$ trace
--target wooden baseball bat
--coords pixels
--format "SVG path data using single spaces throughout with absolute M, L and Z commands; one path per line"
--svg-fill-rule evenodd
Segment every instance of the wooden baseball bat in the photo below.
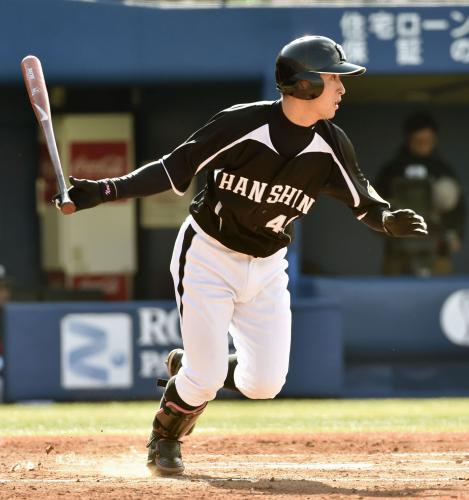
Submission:
M 47 147 L 54 169 L 61 198 L 60 209 L 63 214 L 67 215 L 75 212 L 76 208 L 68 193 L 59 156 L 53 128 L 48 94 L 44 76 L 40 60 L 36 56 L 29 55 L 24 58 L 21 63 L 22 72 L 25 83 L 33 110 L 45 136 Z

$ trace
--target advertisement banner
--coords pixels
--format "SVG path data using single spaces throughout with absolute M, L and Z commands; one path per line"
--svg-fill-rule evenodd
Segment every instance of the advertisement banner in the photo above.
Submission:
M 134 2 L 127 2 L 127 8 L 119 9 L 104 1 L 92 16 L 96 25 L 102 27 L 101 37 L 91 37 L 74 23 L 77 11 L 83 10 L 82 17 L 86 17 L 86 2 L 78 2 L 75 9 L 58 11 L 51 6 L 49 13 L 40 2 L 26 2 L 32 19 L 44 17 L 52 26 L 67 26 L 67 48 L 77 56 L 74 65 L 64 64 L 64 58 L 54 57 L 57 41 L 43 37 L 44 23 L 32 23 L 29 27 L 29 39 L 41 41 L 41 52 L 48 57 L 48 73 L 58 81 L 86 81 L 155 82 L 212 81 L 214 77 L 245 79 L 262 77 L 268 80 L 272 74 L 272 62 L 280 47 L 289 40 L 307 34 L 324 34 L 342 44 L 350 60 L 367 66 L 370 73 L 393 74 L 415 73 L 426 74 L 465 74 L 469 63 L 469 5 L 463 0 L 443 1 L 322 2 L 300 1 L 292 3 L 284 0 L 276 2 L 258 2 L 263 8 L 244 8 L 253 2 L 238 1 L 227 2 L 228 8 L 219 7 L 198 9 L 143 9 Z M 20 29 L 16 9 L 12 7 L 4 13 L 12 22 L 4 21 L 4 40 L 13 40 Z M 10 57 L 0 68 L 0 78 L 9 82 L 17 72 L 17 58 Z M 18 39 L 14 47 L 18 54 L 28 52 L 27 40 Z M 109 46 L 115 56 L 103 60 L 102 54 L 109 52 Z M 155 47 L 165 47 L 156 58 Z M 18 1 L 2 3 L 17 6 Z
M 467 6 L 432 8 L 411 6 L 386 8 L 380 7 L 367 8 L 353 7 L 337 10 L 337 24 L 340 30 L 342 45 L 350 61 L 367 66 L 373 71 L 400 72 L 409 72 L 436 71 L 435 64 L 438 60 L 441 72 L 445 66 L 447 71 L 458 68 L 460 71 L 469 64 L 469 11 Z
M 172 349 L 182 346 L 178 309 L 173 301 L 155 302 L 85 302 L 21 304 L 7 304 L 4 309 L 5 355 L 5 394 L 7 402 L 31 399 L 84 400 L 159 399 L 163 390 L 155 384 L 158 378 L 168 378 L 165 360 Z M 282 396 L 339 395 L 343 384 L 343 353 L 342 318 L 336 302 L 320 299 L 308 299 L 293 304 L 293 330 L 291 356 L 295 361 L 291 366 Z
M 127 388 L 132 386 L 133 382 L 132 359 L 132 331 L 131 318 L 128 314 L 116 313 L 103 313 L 99 314 L 69 314 L 64 316 L 60 324 L 61 370 L 61 386 L 66 389 L 117 388 Z

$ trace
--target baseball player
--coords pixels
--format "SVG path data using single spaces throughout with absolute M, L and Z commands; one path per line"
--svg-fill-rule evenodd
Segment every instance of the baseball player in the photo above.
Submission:
M 182 195 L 195 175 L 202 171 L 207 173 L 206 186 L 193 199 L 188 217 L 182 225 L 176 240 L 170 266 L 179 310 L 184 350 L 172 351 L 167 361 L 170 378 L 155 416 L 149 443 L 148 464 L 163 474 L 181 474 L 184 469 L 179 440 L 192 430 L 196 421 L 221 387 L 236 389 L 248 398 L 263 399 L 274 398 L 282 388 L 288 371 L 291 323 L 286 254 L 288 244 L 292 241 L 292 223 L 310 212 L 322 192 L 348 205 L 358 220 L 375 230 L 397 237 L 418 236 L 427 234 L 425 220 L 411 210 L 392 211 L 389 204 L 377 194 L 359 169 L 352 144 L 344 132 L 331 122 L 346 92 L 341 77 L 361 75 L 366 68 L 347 62 L 343 49 L 331 39 L 320 36 L 306 36 L 292 41 L 281 50 L 276 61 L 276 80 L 281 96 L 278 100 L 236 105 L 218 113 L 171 153 L 122 177 L 95 181 L 71 178 L 70 196 L 78 210 L 126 197 L 141 197 L 172 189 L 176 195 Z M 232 334 L 236 355 L 229 356 L 227 331 Z

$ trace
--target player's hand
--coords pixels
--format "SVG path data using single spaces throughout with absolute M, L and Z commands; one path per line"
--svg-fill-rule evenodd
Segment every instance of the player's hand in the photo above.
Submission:
M 69 179 L 71 186 L 68 190 L 69 195 L 76 207 L 77 211 L 94 207 L 106 201 L 112 201 L 115 197 L 115 186 L 107 179 L 95 181 L 96 180 L 78 179 L 70 176 Z M 60 208 L 61 199 L 60 194 L 56 194 L 52 199 L 58 208 Z
M 423 217 L 417 214 L 412 209 L 401 209 L 390 212 L 386 211 L 383 215 L 383 227 L 386 233 L 394 237 L 420 237 L 428 235 L 427 225 L 424 220 Z

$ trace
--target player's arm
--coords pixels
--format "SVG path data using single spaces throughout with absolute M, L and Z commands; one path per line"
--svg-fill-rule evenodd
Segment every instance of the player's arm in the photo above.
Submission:
M 389 203 L 378 194 L 365 177 L 359 167 L 353 146 L 344 132 L 336 127 L 331 135 L 336 155 L 340 164 L 334 164 L 329 178 L 323 191 L 345 203 L 350 207 L 357 219 L 374 230 L 382 232 L 395 237 L 403 237 L 422 236 L 427 234 L 427 227 L 423 218 L 410 209 L 398 210 L 392 210 Z
M 97 180 L 81 179 L 71 177 L 69 178 L 71 186 L 68 191 L 70 197 L 76 206 L 76 210 L 88 209 L 109 201 L 113 201 L 124 198 L 141 197 L 166 191 L 171 189 L 171 183 L 160 161 L 157 161 L 144 166 L 122 177 L 110 178 Z M 59 195 L 55 195 L 53 200 L 60 203 Z
M 183 195 L 195 174 L 200 170 L 200 166 L 220 144 L 223 128 L 226 121 L 223 112 L 215 116 L 205 125 L 193 134 L 183 143 L 170 153 L 157 161 L 149 163 L 126 175 L 120 177 L 95 180 L 70 178 L 71 187 L 68 192 L 78 211 L 94 207 L 105 202 L 126 198 L 142 197 L 157 194 L 172 189 L 177 195 Z M 60 203 L 60 198 L 57 194 L 53 200 Z

